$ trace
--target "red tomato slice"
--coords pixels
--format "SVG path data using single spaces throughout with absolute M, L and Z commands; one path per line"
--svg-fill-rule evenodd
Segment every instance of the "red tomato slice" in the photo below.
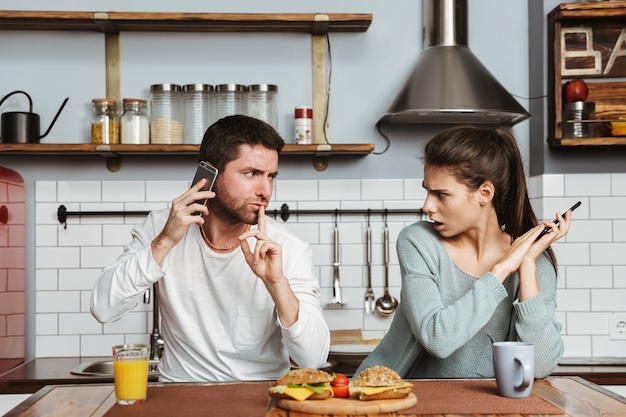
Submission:
M 334 397 L 339 398 L 348 398 L 349 396 L 349 386 L 347 385 L 338 385 L 333 387 Z

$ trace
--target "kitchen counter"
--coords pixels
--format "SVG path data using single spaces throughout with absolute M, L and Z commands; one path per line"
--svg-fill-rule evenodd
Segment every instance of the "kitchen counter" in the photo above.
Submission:
M 113 383 L 113 377 L 91 376 L 72 375 L 71 370 L 83 362 L 103 360 L 110 360 L 110 357 L 69 357 L 67 358 L 37 358 L 29 361 L 1 375 L 0 376 L 0 393 L 33 393 L 47 385 L 83 384 L 98 383 Z M 149 381 L 156 381 L 158 377 L 150 377 Z
M 27 362 L 0 376 L 0 393 L 33 393 L 47 385 L 106 383 L 113 383 L 113 377 L 84 376 L 70 374 L 71 370 L 83 362 L 110 359 L 105 357 L 72 357 L 70 358 L 37 358 Z M 626 365 L 613 366 L 609 365 L 559 365 L 551 375 L 556 376 L 578 376 L 599 385 L 626 385 Z M 337 371 L 343 370 L 339 365 L 332 370 Z M 156 381 L 157 377 L 151 377 L 150 381 Z
M 114 387 L 110 384 L 52 386 L 46 387 L 9 412 L 6 417 L 30 417 L 56 415 L 83 417 L 146 415 L 178 415 L 183 408 L 187 416 L 204 416 L 208 413 L 216 417 L 260 416 L 273 417 L 283 417 L 306 414 L 278 408 L 276 400 L 268 399 L 267 391 L 272 381 L 226 384 L 150 384 L 148 388 L 148 400 L 136 406 L 115 406 Z M 465 409 L 470 415 L 487 417 L 506 416 L 528 417 L 547 414 L 571 417 L 610 415 L 626 415 L 626 399 L 607 391 L 596 385 L 578 378 L 553 377 L 536 381 L 530 397 L 526 399 L 505 398 L 497 395 L 495 379 L 445 380 L 413 380 L 413 394 L 417 400 L 413 407 L 400 409 L 397 414 L 414 417 L 438 415 L 443 416 L 459 416 Z M 317 412 L 313 411 L 311 417 L 329 416 L 326 408 Z M 352 400 L 333 399 L 337 407 L 340 402 Z M 317 400 L 310 403 L 324 403 Z

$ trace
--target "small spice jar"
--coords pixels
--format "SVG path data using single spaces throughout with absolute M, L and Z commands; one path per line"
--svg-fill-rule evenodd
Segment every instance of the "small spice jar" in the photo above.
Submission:
M 123 98 L 123 108 L 124 112 L 120 118 L 120 124 L 121 128 L 120 137 L 121 144 L 150 144 L 150 122 L 147 113 L 147 101 L 142 99 L 128 98 Z
M 176 84 L 155 84 L 150 86 L 151 96 L 150 142 L 154 144 L 181 144 L 183 141 L 183 126 L 182 107 L 180 101 L 181 86 Z
M 98 144 L 115 144 L 119 143 L 119 119 L 117 113 L 117 104 L 116 100 L 108 98 L 98 98 L 92 100 L 92 112 L 91 135 L 91 143 Z
M 313 113 L 313 108 L 306 106 L 295 107 L 294 118 L 294 142 L 297 144 L 309 144 L 313 143 L 312 123 Z

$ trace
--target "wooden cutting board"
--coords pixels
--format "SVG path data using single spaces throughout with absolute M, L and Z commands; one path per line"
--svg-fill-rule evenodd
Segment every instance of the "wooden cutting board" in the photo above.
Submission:
M 413 406 L 418 402 L 416 397 L 412 392 L 408 396 L 402 399 L 380 400 L 363 401 L 352 398 L 333 398 L 326 400 L 319 400 L 301 401 L 285 399 L 279 399 L 277 403 L 278 407 L 288 410 L 314 414 L 329 415 L 335 414 L 350 415 L 381 414 L 403 410 Z

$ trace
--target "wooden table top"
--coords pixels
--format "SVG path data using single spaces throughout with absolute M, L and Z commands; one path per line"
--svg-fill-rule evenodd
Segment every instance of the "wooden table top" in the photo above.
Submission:
M 112 384 L 95 384 L 91 385 L 60 385 L 46 386 L 9 412 L 5 417 L 39 417 L 43 416 L 86 417 L 101 417 L 108 413 L 107 417 L 115 415 L 113 406 L 124 408 L 122 415 L 144 415 L 138 406 L 115 406 L 114 388 Z M 597 385 L 577 377 L 551 377 L 546 379 L 536 380 L 533 387 L 533 393 L 562 412 L 549 416 L 566 417 L 626 416 L 626 399 Z M 211 399 L 213 410 L 204 409 L 204 415 L 216 415 L 213 411 L 227 409 L 230 417 L 265 417 L 300 417 L 317 415 L 283 411 L 272 408 L 273 403 L 266 400 L 267 389 L 272 383 L 267 381 L 259 382 L 220 384 L 203 383 L 193 384 L 169 384 L 151 383 L 150 387 L 161 391 L 161 395 L 167 396 L 167 392 L 179 392 L 177 398 L 181 398 L 180 391 L 195 389 L 196 395 L 199 387 L 204 387 L 202 397 L 210 397 L 211 390 L 221 390 L 219 400 Z M 190 405 L 194 396 L 185 397 L 175 408 L 177 412 L 170 415 L 184 415 L 193 417 L 194 413 Z M 424 382 L 443 386 L 453 380 L 414 380 L 414 391 Z M 538 415 L 522 413 L 497 414 L 497 416 L 533 417 Z M 241 390 L 242 395 L 223 395 L 225 385 L 230 385 L 227 390 Z M 404 414 L 399 411 L 398 416 L 406 417 L 433 416 L 433 414 Z M 477 385 L 484 385 L 486 380 L 464 380 Z M 496 417 L 496 414 L 478 414 L 474 413 L 470 416 Z M 154 414 L 162 417 L 169 415 L 166 409 Z M 384 417 L 394 417 L 396 413 L 386 413 Z M 438 417 L 452 416 L 452 414 L 437 414 Z M 454 417 L 464 416 L 455 412 Z M 242 405 L 248 401 L 254 404 Z M 233 411 L 241 408 L 241 413 Z

